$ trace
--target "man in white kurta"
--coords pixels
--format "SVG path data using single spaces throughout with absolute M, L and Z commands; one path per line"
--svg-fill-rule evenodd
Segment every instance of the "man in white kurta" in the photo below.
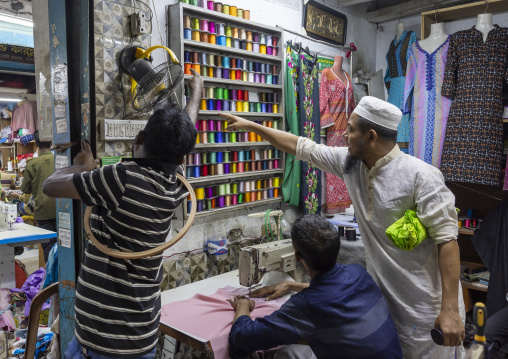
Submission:
M 404 359 L 445 359 L 462 358 L 465 354 L 461 342 L 464 338 L 464 307 L 459 280 L 460 261 L 456 242 L 458 230 L 454 196 L 446 186 L 440 171 L 418 159 L 401 152 L 395 141 L 386 141 L 380 134 L 384 132 L 383 128 L 395 131 L 402 115 L 399 110 L 386 102 L 370 97 L 364 97 L 351 117 L 345 136 L 350 147 L 340 148 L 317 144 L 311 140 L 261 126 L 234 116 L 226 116 L 230 122 L 228 129 L 233 130 L 243 129 L 255 132 L 272 143 L 276 147 L 287 152 L 296 154 L 298 160 L 309 161 L 315 166 L 344 180 L 353 203 L 357 220 L 365 247 L 367 269 L 381 289 L 388 303 L 399 334 Z M 406 251 L 396 247 L 386 235 L 385 230 L 397 220 L 401 218 L 408 209 L 416 210 L 418 217 L 428 230 L 429 237 L 411 251 Z M 431 339 L 430 332 L 433 327 L 440 328 L 445 337 L 445 346 L 438 346 Z M 359 127 L 359 121 L 370 123 L 379 131 L 371 130 L 365 131 Z M 356 165 L 348 166 L 356 159 Z

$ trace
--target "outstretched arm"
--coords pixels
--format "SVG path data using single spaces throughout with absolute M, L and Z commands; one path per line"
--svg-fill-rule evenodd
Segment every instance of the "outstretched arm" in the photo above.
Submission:
M 289 281 L 285 281 L 271 286 L 267 286 L 256 290 L 252 292 L 251 296 L 255 298 L 265 297 L 266 301 L 272 300 L 280 297 L 290 291 L 299 292 L 304 289 L 309 287 L 309 283 L 301 283 Z
M 296 151 L 298 139 L 298 136 L 282 131 L 266 127 L 240 117 L 223 113 L 218 113 L 223 117 L 227 118 L 228 122 L 227 131 L 231 131 L 244 130 L 253 132 L 267 140 L 275 147 L 283 151 L 296 156 Z
M 193 69 L 191 69 L 193 76 L 191 80 L 189 81 L 188 85 L 191 91 L 191 95 L 189 100 L 184 110 L 188 113 L 193 124 L 196 124 L 200 107 L 200 103 L 203 85 L 203 80 L 199 74 Z

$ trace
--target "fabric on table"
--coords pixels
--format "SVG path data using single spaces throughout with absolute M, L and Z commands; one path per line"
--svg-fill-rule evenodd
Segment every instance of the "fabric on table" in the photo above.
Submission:
M 298 84 L 299 66 L 298 53 L 294 52 L 288 45 L 286 54 L 285 99 L 285 115 L 287 123 L 287 132 L 298 136 L 300 133 L 299 123 L 298 94 Z M 289 205 L 298 206 L 300 201 L 300 183 L 301 161 L 296 161 L 294 155 L 286 154 L 286 162 L 282 187 L 282 191 L 284 203 Z
M 236 288 L 228 286 L 217 290 L 217 292 L 211 295 L 207 295 L 197 294 L 189 299 L 164 305 L 161 312 L 161 322 L 193 335 L 210 341 L 214 354 L 214 358 L 219 359 L 229 358 L 228 349 L 228 338 L 235 314 L 234 310 L 226 299 L 232 299 L 237 295 L 248 295 L 248 289 L 244 288 Z M 264 298 L 251 298 L 256 302 L 256 306 L 250 314 L 253 319 L 263 317 L 271 314 L 282 306 L 287 299 L 281 298 L 271 301 L 265 301 Z
M 36 101 L 24 101 L 21 105 L 13 110 L 12 115 L 12 122 L 11 124 L 13 132 L 17 131 L 22 128 L 27 129 L 33 134 L 37 128 L 37 117 L 38 119 L 37 110 L 37 105 Z
M 414 210 L 407 210 L 402 218 L 396 221 L 396 222 L 386 229 L 386 234 L 396 246 L 402 249 L 410 251 L 414 249 L 419 244 L 429 236 L 426 229 L 418 218 Z
M 508 80 L 508 29 L 494 25 L 494 29 L 489 32 L 485 43 L 483 39 L 483 34 L 474 27 L 451 34 L 444 80 L 442 87 L 442 95 L 452 97 L 453 99 L 448 119 L 441 163 L 441 170 L 446 180 L 496 186 L 500 185 L 501 161 L 503 150 L 503 126 L 502 117 L 503 113 L 502 94 L 503 81 Z
M 356 105 L 354 101 L 353 88 L 349 75 L 345 72 L 347 83 L 346 85 L 335 75 L 331 68 L 325 68 L 322 73 L 320 88 L 320 114 L 321 128 L 326 128 L 328 146 L 346 146 L 346 141 L 342 134 L 347 128 L 347 122 Z M 326 173 L 326 203 L 322 206 L 325 210 L 326 214 L 334 214 L 342 212 L 352 204 L 344 182 L 336 176 Z
M 318 67 L 314 60 L 301 55 L 300 60 L 299 83 L 298 90 L 299 94 L 300 122 L 300 131 L 301 135 L 318 142 L 320 141 L 320 123 L 319 100 Z M 310 162 L 301 161 L 301 181 L 300 206 L 304 214 L 315 214 L 319 215 L 321 213 L 322 189 L 321 171 Z
M 416 41 L 408 52 L 407 69 L 404 94 L 402 105 L 402 112 L 411 114 L 409 144 L 409 154 L 414 156 L 438 168 L 440 167 L 441 158 L 448 116 L 451 104 L 450 98 L 441 95 L 441 91 L 446 64 L 450 37 L 435 50 L 431 54 L 421 48 Z
M 399 334 L 403 353 L 405 359 L 454 359 L 455 348 L 436 346 L 429 334 L 440 311 L 442 290 L 438 259 L 438 244 L 457 239 L 458 231 L 457 216 L 454 196 L 446 186 L 442 175 L 438 169 L 414 157 L 401 152 L 397 145 L 369 170 L 362 162 L 357 169 L 349 173 L 344 174 L 344 163 L 348 152 L 347 148 L 327 147 L 301 137 L 298 139 L 296 159 L 310 160 L 319 168 L 343 178 L 350 194 L 364 245 L 367 270 L 381 289 L 387 301 Z M 404 215 L 405 211 L 415 208 L 419 218 L 428 231 L 430 238 L 425 240 L 412 251 L 407 252 L 396 247 L 385 234 L 386 228 Z M 458 300 L 461 315 L 464 322 L 464 306 L 461 287 L 459 282 Z M 457 359 L 465 355 L 463 347 L 458 347 Z
M 395 36 L 394 40 L 390 43 L 389 49 L 386 55 L 386 59 L 388 64 L 384 79 L 385 85 L 388 92 L 388 102 L 396 106 L 401 110 L 403 106 L 403 102 L 407 64 L 407 57 L 408 51 L 416 40 L 416 36 L 413 31 L 407 32 L 405 30 L 399 38 Z M 408 153 L 410 126 L 410 113 L 406 113 L 402 117 L 397 130 L 397 142 L 403 152 Z

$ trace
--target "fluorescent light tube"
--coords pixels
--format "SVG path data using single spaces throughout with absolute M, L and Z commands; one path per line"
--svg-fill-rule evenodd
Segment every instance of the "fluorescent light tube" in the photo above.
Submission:
M 0 21 L 16 24 L 33 28 L 34 25 L 32 20 L 31 20 L 17 16 L 13 16 L 4 14 L 0 14 Z

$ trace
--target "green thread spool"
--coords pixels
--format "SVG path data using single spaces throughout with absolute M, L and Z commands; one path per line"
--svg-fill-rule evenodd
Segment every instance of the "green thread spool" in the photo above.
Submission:
M 199 19 L 197 18 L 192 18 L 192 29 L 197 30 L 201 29 L 200 28 L 199 23 Z M 190 4 L 193 5 L 197 5 L 197 0 L 190 0 Z M 195 2 L 196 2 L 196 4 L 192 3 Z
M 215 89 L 215 93 L 216 99 L 224 99 L 224 88 L 218 87 Z
M 218 186 L 219 196 L 224 196 L 226 193 L 226 185 L 224 184 L 222 184 Z
M 232 194 L 233 193 L 238 193 L 238 183 L 233 183 L 231 187 Z
M 224 157 L 223 162 L 225 163 L 229 163 L 230 161 L 230 152 L 224 152 Z
M 224 93 L 223 97 L 224 95 L 224 100 L 228 100 L 230 99 L 229 95 L 229 91 L 228 89 L 224 89 Z
M 209 157 L 209 163 L 211 164 L 215 164 L 217 163 L 216 156 L 216 152 L 210 152 Z M 213 133 L 212 134 L 213 136 Z
M 237 136 L 236 132 L 231 132 L 230 135 L 230 141 L 228 142 L 235 143 L 237 142 Z
M 242 193 L 241 192 L 238 196 L 238 203 L 243 203 L 244 201 L 244 194 Z
M 231 185 L 232 184 L 228 183 L 226 184 L 225 185 L 225 191 L 227 195 L 231 194 Z
M 261 104 L 262 103 L 258 102 L 256 104 L 256 111 L 254 112 L 261 112 Z
M 255 107 L 255 103 L 251 102 L 249 106 L 250 106 L 250 112 L 256 112 L 255 109 L 256 111 Z
M 273 127 L 274 129 L 278 129 L 279 127 L 279 122 L 277 121 L 273 121 Z
M 208 132 L 208 143 L 215 143 L 215 136 L 214 132 Z M 213 161 L 212 163 L 214 163 Z

